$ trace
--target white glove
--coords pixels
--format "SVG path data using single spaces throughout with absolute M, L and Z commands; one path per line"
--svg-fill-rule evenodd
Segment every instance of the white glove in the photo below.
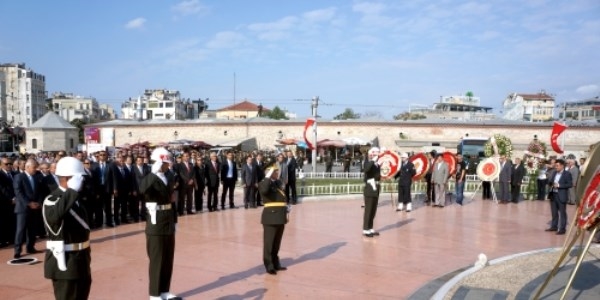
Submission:
M 163 162 L 161 161 L 156 161 L 152 166 L 151 168 L 151 172 L 155 174 L 159 172 L 160 172 Z
M 67 181 L 67 187 L 72 189 L 76 191 L 80 191 L 81 189 L 84 178 L 83 177 L 81 174 L 77 174 L 73 176 Z

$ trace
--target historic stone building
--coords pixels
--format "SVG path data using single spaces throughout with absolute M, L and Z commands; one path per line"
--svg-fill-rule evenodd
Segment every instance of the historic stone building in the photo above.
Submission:
M 511 139 L 516 155 L 520 155 L 535 136 L 541 141 L 549 144 L 553 122 L 535 123 L 502 120 L 470 122 L 446 120 L 388 121 L 368 121 L 359 119 L 343 121 L 335 120 L 318 120 L 318 139 L 350 139 L 354 137 L 377 142 L 380 146 L 403 151 L 422 151 L 423 147 L 434 143 L 449 150 L 455 150 L 460 139 L 468 134 L 472 137 L 488 137 L 494 134 L 503 134 Z M 243 120 L 202 119 L 185 121 L 169 120 L 149 120 L 143 121 L 117 120 L 89 125 L 87 127 L 96 127 L 114 132 L 114 144 L 106 146 L 117 146 L 145 141 L 156 144 L 181 139 L 205 142 L 214 145 L 228 141 L 256 138 L 258 149 L 274 149 L 280 139 L 303 139 L 305 121 L 293 120 L 275 120 L 260 118 L 250 118 Z M 566 151 L 583 153 L 588 150 L 589 145 L 600 140 L 600 127 L 597 123 L 571 122 L 564 134 Z

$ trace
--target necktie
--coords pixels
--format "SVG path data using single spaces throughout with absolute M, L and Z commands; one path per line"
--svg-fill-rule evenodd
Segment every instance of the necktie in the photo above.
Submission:
M 104 169 L 104 163 L 102 163 L 100 164 L 101 180 L 101 184 L 103 185 L 105 184 Z
M 34 181 L 32 176 L 28 176 L 29 178 L 30 183 L 32 190 L 36 190 L 35 189 Z

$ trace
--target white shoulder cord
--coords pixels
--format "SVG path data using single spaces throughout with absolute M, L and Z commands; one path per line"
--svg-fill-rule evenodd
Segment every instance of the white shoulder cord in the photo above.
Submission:
M 42 207 L 42 211 L 43 219 L 45 226 L 48 230 L 51 233 L 55 236 L 59 236 L 60 233 L 64 224 L 64 220 L 62 221 L 60 226 L 57 232 L 55 233 L 47 222 L 46 216 L 45 213 L 45 205 L 52 206 L 53 206 L 61 199 L 59 198 L 55 201 L 50 201 L 51 195 L 48 195 L 44 200 Z

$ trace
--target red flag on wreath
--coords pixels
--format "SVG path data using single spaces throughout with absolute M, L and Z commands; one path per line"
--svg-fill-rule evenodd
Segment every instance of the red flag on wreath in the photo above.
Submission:
M 551 144 L 552 148 L 556 153 L 561 154 L 565 151 L 559 146 L 558 142 L 558 137 L 565 131 L 567 127 L 566 125 L 559 122 L 554 122 L 554 123 L 551 136 Z
M 303 136 L 307 146 L 308 146 L 308 149 L 314 149 L 314 147 L 307 137 L 306 133 L 307 133 L 308 128 L 312 128 L 315 123 L 315 119 L 313 118 L 308 118 L 305 125 L 304 130 Z M 315 142 L 316 144 L 316 141 Z

